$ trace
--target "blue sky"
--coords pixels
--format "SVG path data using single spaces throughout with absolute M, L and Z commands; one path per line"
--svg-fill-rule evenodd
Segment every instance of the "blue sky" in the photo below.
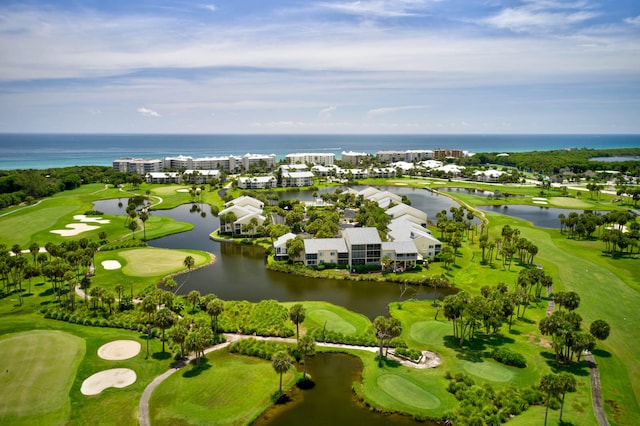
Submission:
M 356 1 L 172 0 L 65 0 L 4 2 L 0 3 L 0 132 L 141 133 L 367 133 L 457 134 L 526 133 L 640 133 L 640 1 L 548 0 L 364 0 Z

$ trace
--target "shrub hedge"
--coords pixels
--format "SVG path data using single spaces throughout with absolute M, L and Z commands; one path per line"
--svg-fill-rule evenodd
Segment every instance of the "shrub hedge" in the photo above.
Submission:
M 516 352 L 511 351 L 505 348 L 495 348 L 491 353 L 491 357 L 497 361 L 503 364 L 520 368 L 526 368 L 526 359 L 520 354 Z

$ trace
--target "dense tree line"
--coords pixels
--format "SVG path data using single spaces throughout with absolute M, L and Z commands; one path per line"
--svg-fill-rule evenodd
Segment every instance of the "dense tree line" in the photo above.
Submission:
M 465 165 L 480 165 L 497 164 L 505 166 L 515 167 L 521 170 L 549 175 L 557 174 L 567 169 L 576 174 L 581 174 L 591 170 L 613 170 L 634 176 L 640 176 L 640 161 L 607 162 L 599 161 L 591 161 L 590 158 L 597 157 L 626 156 L 640 156 L 640 148 L 608 149 L 582 149 L 522 152 L 509 153 L 509 156 L 497 156 L 501 153 L 481 153 L 469 158 L 462 159 L 461 163 Z
M 134 173 L 123 173 L 115 172 L 112 167 L 104 166 L 73 166 L 75 167 L 56 168 L 37 170 L 0 170 L 0 209 L 25 202 L 30 203 L 38 199 L 49 196 L 62 191 L 74 189 L 83 184 L 92 183 L 110 183 L 114 185 L 129 184 L 135 186 L 142 183 L 142 177 Z
M 559 214 L 560 230 L 563 233 L 567 233 L 570 238 L 579 239 L 591 239 L 597 231 L 597 237 L 606 244 L 604 251 L 613 255 L 617 252 L 622 253 L 626 252 L 633 253 L 634 247 L 639 247 L 640 243 L 640 223 L 634 219 L 633 214 L 623 211 L 614 211 L 598 215 L 591 211 L 585 211 L 582 213 L 572 212 L 567 215 Z

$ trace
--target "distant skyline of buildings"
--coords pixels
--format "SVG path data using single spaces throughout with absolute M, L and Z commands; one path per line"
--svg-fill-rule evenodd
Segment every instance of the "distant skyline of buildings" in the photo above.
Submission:
M 269 170 L 274 169 L 278 161 L 275 154 L 254 154 L 248 153 L 243 156 L 227 155 L 229 156 L 195 157 L 182 155 L 160 159 L 151 159 L 130 157 L 113 160 L 113 169 L 118 172 L 133 172 L 143 175 L 160 172 L 166 170 L 219 170 L 234 173 L 248 172 L 252 167 Z M 451 157 L 456 158 L 473 155 L 466 151 L 455 149 L 437 149 L 433 150 L 386 150 L 376 152 L 375 158 L 383 164 L 399 162 L 406 162 L 410 163 L 434 159 Z M 337 156 L 333 153 L 323 153 L 303 152 L 287 154 L 284 159 L 287 164 L 310 164 L 322 166 L 333 166 Z M 341 161 L 355 165 L 361 164 L 370 160 L 375 156 L 370 153 L 364 152 L 342 151 Z

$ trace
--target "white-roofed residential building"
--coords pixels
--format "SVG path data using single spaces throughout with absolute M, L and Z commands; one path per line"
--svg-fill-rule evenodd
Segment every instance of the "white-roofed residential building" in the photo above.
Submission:
M 127 158 L 122 158 L 113 161 L 113 169 L 117 172 L 129 173 L 130 172 L 139 174 L 144 176 L 148 173 L 160 172 L 162 169 L 162 161 L 158 159 Z
M 363 227 L 361 228 L 347 228 L 342 231 L 342 235 L 345 240 L 349 254 L 349 265 L 380 264 L 381 254 L 381 246 L 382 242 L 376 228 L 370 227 Z
M 277 180 L 274 176 L 270 175 L 268 176 L 240 177 L 237 180 L 237 184 L 238 188 L 245 189 L 266 189 L 273 188 L 277 187 Z
M 474 176 L 477 181 L 486 182 L 498 182 L 500 177 L 506 172 L 492 169 L 487 170 L 478 170 L 474 172 Z
M 255 209 L 261 211 L 264 207 L 264 203 L 258 199 L 248 196 L 242 196 L 229 201 L 224 204 L 225 207 L 236 206 L 241 206 L 243 207 L 250 206 Z
M 437 238 L 433 237 L 430 231 L 424 227 L 412 221 L 407 214 L 391 221 L 388 226 L 388 238 L 393 241 L 404 241 L 411 240 L 414 244 L 419 254 L 424 258 L 430 258 L 432 261 L 442 248 L 442 244 Z
M 280 186 L 285 187 L 298 187 L 309 186 L 313 185 L 315 176 L 313 172 L 309 171 L 293 172 L 282 170 L 281 173 L 281 179 Z
M 392 267 L 395 269 L 399 267 L 404 268 L 411 265 L 414 265 L 418 258 L 418 251 L 413 241 L 411 240 L 400 241 L 382 242 L 381 248 L 382 250 L 382 259 L 389 258 L 393 263 Z
M 296 236 L 296 234 L 290 232 L 283 235 L 277 239 L 273 243 L 275 260 L 285 260 L 289 258 L 286 244 L 290 239 L 294 239 Z
M 350 151 L 348 152 L 342 151 L 341 156 L 341 161 L 355 165 L 359 164 L 370 159 L 371 155 L 365 152 L 356 152 Z
M 159 184 L 180 183 L 182 180 L 182 175 L 177 172 L 150 172 L 145 175 L 145 179 L 147 183 Z
M 306 266 L 311 266 L 328 263 L 339 264 L 348 264 L 349 258 L 349 254 L 346 243 L 344 238 L 320 238 L 316 239 L 304 239 L 304 262 Z
M 291 154 L 287 154 L 285 158 L 288 164 L 318 164 L 326 166 L 334 164 L 335 154 L 331 153 L 293 153 Z
M 421 225 L 426 226 L 427 222 L 427 214 L 420 210 L 410 206 L 403 203 L 400 203 L 386 210 L 386 213 L 394 219 L 400 217 L 404 215 L 410 215 L 417 219 Z
M 263 225 L 266 217 L 262 215 L 262 211 L 264 204 L 260 201 L 254 198 L 246 196 L 243 196 L 225 203 L 225 209 L 219 212 L 220 224 L 220 233 L 229 233 L 235 235 L 255 235 L 257 227 Z

